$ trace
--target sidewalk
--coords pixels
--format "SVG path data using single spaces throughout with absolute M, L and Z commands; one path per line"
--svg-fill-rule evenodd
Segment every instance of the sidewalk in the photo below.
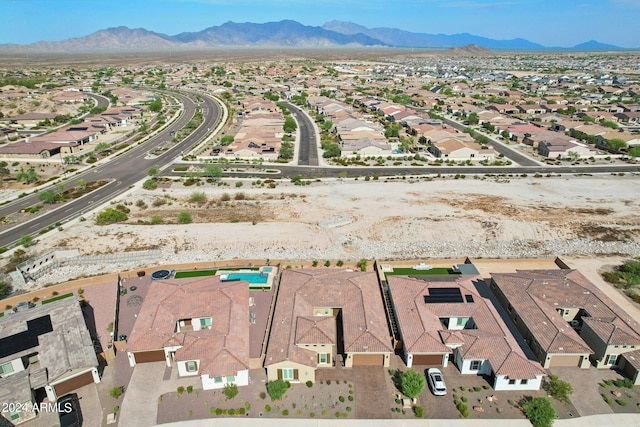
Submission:
M 162 425 L 163 427 L 170 426 L 209 427 L 213 426 L 236 427 L 252 427 L 259 424 L 264 427 L 296 427 L 302 424 L 306 426 L 331 427 L 337 425 L 359 427 L 416 426 L 429 427 L 531 427 L 531 423 L 527 420 L 427 420 L 423 419 L 407 420 L 352 420 L 290 419 L 266 419 L 244 418 L 222 418 L 213 419 L 186 421 Z M 605 426 L 628 427 L 640 427 L 640 417 L 636 414 L 619 414 L 617 415 L 600 415 L 564 420 L 556 420 L 553 425 L 557 427 L 600 427 Z

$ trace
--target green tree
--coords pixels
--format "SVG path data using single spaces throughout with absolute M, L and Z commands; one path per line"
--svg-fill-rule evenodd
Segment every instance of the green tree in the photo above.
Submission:
M 38 193 L 38 197 L 40 201 L 45 202 L 43 203 L 51 204 L 55 203 L 57 198 L 56 194 L 53 190 L 49 189 L 49 190 L 42 191 Z
M 426 380 L 424 376 L 411 369 L 403 373 L 401 380 L 401 385 L 402 393 L 408 397 L 412 399 L 416 397 L 423 391 L 426 384 Z
M 204 177 L 208 178 L 215 179 L 219 178 L 222 174 L 222 170 L 219 166 L 213 165 L 208 165 L 204 168 L 203 175 Z
M 320 126 L 323 131 L 328 132 L 333 128 L 333 122 L 330 120 L 326 120 L 328 121 L 324 121 L 321 126 Z
M 292 143 L 286 141 L 281 143 L 280 151 L 279 153 L 279 157 L 287 160 L 293 158 L 294 152 L 294 148 Z
M 107 209 L 101 212 L 98 216 L 96 220 L 96 225 L 106 225 L 124 221 L 126 221 L 128 218 L 127 214 L 123 211 L 111 208 L 107 208 Z
M 606 141 L 605 146 L 612 150 L 616 150 L 617 151 L 627 147 L 627 143 L 624 140 L 616 138 L 614 138 Z
M 293 133 L 297 128 L 297 124 L 295 120 L 291 117 L 287 117 L 284 122 L 283 129 L 286 133 Z
M 86 189 L 87 185 L 87 181 L 84 179 L 79 179 L 76 181 L 76 185 L 79 189 L 84 190 Z
M 148 107 L 151 112 L 155 112 L 156 113 L 161 111 L 162 109 L 162 101 L 160 97 L 156 97 L 154 100 L 149 103 Z
M 95 146 L 94 150 L 97 154 L 101 154 L 106 151 L 110 149 L 110 144 L 109 144 L 105 142 L 100 142 Z
M 27 247 L 31 246 L 33 243 L 33 238 L 32 236 L 27 234 L 27 235 L 20 236 L 22 237 L 18 240 L 18 245 L 20 245 L 26 248 Z
M 523 410 L 526 416 L 534 427 L 551 427 L 556 417 L 556 411 L 549 399 L 544 397 L 538 397 L 530 400 L 522 405 Z
M 268 382 L 266 386 L 267 387 L 267 391 L 273 402 L 281 398 L 285 394 L 289 387 L 289 383 L 281 379 L 276 380 Z
M 75 164 L 79 163 L 79 160 L 77 156 L 73 155 L 68 155 L 63 158 L 63 162 L 66 164 Z
M 154 177 L 158 175 L 159 171 L 159 169 L 155 167 L 151 167 L 153 168 L 149 168 L 148 172 L 148 176 Z
M 574 390 L 570 383 L 559 379 L 557 375 L 551 375 L 548 381 L 545 382 L 544 389 L 553 397 L 566 403 L 570 402 L 569 398 L 573 394 Z
M 224 146 L 231 144 L 234 140 L 234 136 L 232 135 L 226 135 L 222 137 L 220 141 L 220 144 Z
M 334 143 L 329 143 L 331 144 L 325 144 L 324 148 L 323 157 L 325 158 L 329 158 L 340 157 L 341 155 L 341 150 L 339 145 Z
M 97 106 L 90 109 L 90 114 L 96 115 L 100 114 L 105 111 L 106 111 L 106 107 L 99 107 Z
M 467 116 L 467 120 L 468 124 L 473 125 L 477 125 L 479 122 L 479 118 L 477 113 L 473 112 Z
M 362 272 L 365 272 L 367 268 L 367 261 L 366 259 L 362 259 L 358 261 L 356 265 Z
M 640 146 L 636 146 L 630 149 L 629 148 L 628 154 L 632 157 L 640 157 Z M 0 170 L 2 170 L 1 167 Z
M 20 169 L 16 175 L 16 180 L 19 182 L 23 182 L 28 184 L 31 183 L 38 181 L 38 176 L 34 168 L 30 166 L 26 171 L 22 168 Z
M 190 212 L 186 211 L 181 211 L 178 215 L 177 219 L 178 223 L 183 224 L 188 224 L 192 223 L 192 216 Z
M 8 168 L 8 163 L 4 161 L 0 161 L 0 182 L 4 180 L 5 177 L 10 175 L 10 171 Z

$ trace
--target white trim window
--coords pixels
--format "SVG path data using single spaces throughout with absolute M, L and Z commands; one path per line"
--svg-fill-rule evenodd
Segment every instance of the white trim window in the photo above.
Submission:
M 282 379 L 286 381 L 290 381 L 294 380 L 294 369 L 292 368 L 283 368 L 282 371 Z
M 186 368 L 187 372 L 197 372 L 197 362 L 195 361 L 187 361 L 186 364 Z

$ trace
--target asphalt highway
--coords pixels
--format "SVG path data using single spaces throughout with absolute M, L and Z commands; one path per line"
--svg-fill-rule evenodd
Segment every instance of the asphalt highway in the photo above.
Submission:
M 217 101 L 208 96 L 200 95 L 202 101 L 200 105 L 204 118 L 203 124 L 182 141 L 173 146 L 161 155 L 152 159 L 146 159 L 148 152 L 171 141 L 170 131 L 176 132 L 184 127 L 192 118 L 196 111 L 196 103 L 190 98 L 182 94 L 171 93 L 183 103 L 184 109 L 180 117 L 166 129 L 146 142 L 104 163 L 91 168 L 80 174 L 76 175 L 64 182 L 65 188 L 75 187 L 80 178 L 88 182 L 108 180 L 109 183 L 82 197 L 62 204 L 54 210 L 40 215 L 13 228 L 0 233 L 0 246 L 9 247 L 17 242 L 21 236 L 28 234 L 37 236 L 39 231 L 57 222 L 63 223 L 82 214 L 96 206 L 112 199 L 128 190 L 130 186 L 147 176 L 149 168 L 161 168 L 180 157 L 193 146 L 205 138 L 209 130 L 215 127 L 221 116 L 221 111 Z M 35 193 L 16 200 L 0 208 L 0 217 L 7 216 L 39 203 L 38 194 Z

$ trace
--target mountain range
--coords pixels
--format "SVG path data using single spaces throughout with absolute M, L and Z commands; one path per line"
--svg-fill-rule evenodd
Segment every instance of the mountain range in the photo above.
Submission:
M 213 26 L 197 32 L 186 32 L 171 36 L 139 28 L 118 27 L 101 30 L 86 36 L 59 41 L 42 41 L 31 44 L 0 44 L 0 50 L 16 52 L 27 51 L 65 52 L 96 51 L 202 49 L 220 47 L 298 47 L 303 48 L 326 47 L 433 48 L 454 48 L 473 44 L 487 49 L 508 50 L 537 50 L 562 48 L 547 47 L 521 38 L 506 40 L 498 40 L 465 33 L 448 35 L 441 34 L 416 33 L 394 28 L 368 28 L 351 22 L 335 21 L 326 22 L 322 27 L 304 25 L 291 19 L 277 22 L 259 23 L 243 23 L 227 22 L 218 26 Z M 574 50 L 617 50 L 622 48 L 592 40 L 567 49 Z

